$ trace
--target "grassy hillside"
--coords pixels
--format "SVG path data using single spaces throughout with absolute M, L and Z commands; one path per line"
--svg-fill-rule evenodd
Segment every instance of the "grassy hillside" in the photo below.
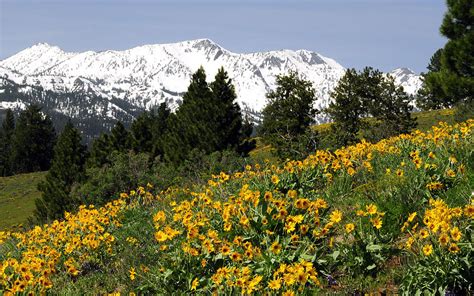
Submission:
M 40 196 L 40 193 L 37 189 L 37 184 L 44 179 L 46 172 L 35 172 L 37 173 L 22 174 L 9 177 L 0 177 L 0 230 L 4 229 L 26 222 L 28 217 L 30 216 L 35 208 L 34 200 Z
M 221 173 L 206 184 L 189 188 L 172 188 L 163 192 L 155 192 L 152 185 L 122 194 L 120 198 L 100 208 L 82 206 L 77 214 L 66 214 L 66 220 L 25 232 L 0 234 L 0 291 L 25 292 L 34 291 L 65 295 L 104 294 L 127 295 L 131 292 L 142 294 L 251 294 L 264 295 L 281 294 L 288 295 L 393 293 L 410 295 L 448 291 L 467 294 L 472 292 L 474 210 L 471 193 L 474 189 L 474 121 L 453 126 L 441 125 L 426 133 L 418 132 L 385 140 L 375 144 L 363 143 L 333 152 L 317 151 L 303 161 L 291 161 L 278 166 L 261 164 L 232 175 Z
M 449 124 L 454 124 L 455 120 L 454 115 L 455 109 L 442 109 L 444 110 L 423 111 L 419 112 L 415 112 L 411 115 L 417 119 L 418 126 L 416 128 L 422 131 L 428 131 L 432 126 L 436 125 L 440 122 L 445 122 Z M 323 132 L 329 131 L 331 123 L 323 123 L 325 124 L 315 125 L 314 129 L 318 131 Z

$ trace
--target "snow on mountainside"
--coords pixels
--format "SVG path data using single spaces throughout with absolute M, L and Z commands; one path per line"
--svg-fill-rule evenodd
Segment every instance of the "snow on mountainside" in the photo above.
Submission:
M 212 81 L 219 67 L 224 66 L 235 86 L 239 103 L 245 112 L 255 115 L 261 111 L 266 103 L 265 94 L 275 87 L 275 75 L 287 73 L 291 70 L 298 71 L 302 77 L 313 82 L 319 98 L 316 105 L 319 109 L 325 108 L 330 100 L 330 93 L 344 73 L 345 68 L 333 60 L 317 53 L 305 50 L 285 50 L 244 54 L 239 54 L 228 51 L 209 39 L 200 39 L 168 44 L 145 45 L 122 51 L 109 50 L 98 52 L 90 51 L 79 53 L 68 53 L 55 46 L 41 43 L 24 50 L 0 62 L 0 76 L 22 86 L 33 86 L 57 93 L 68 93 L 81 92 L 117 104 L 121 101 L 125 106 L 134 106 L 136 110 L 148 109 L 164 101 L 173 109 L 178 107 L 192 75 L 201 65 L 205 68 L 208 80 Z M 409 93 L 414 93 L 420 85 L 419 77 L 409 70 L 402 67 L 391 72 L 397 82 L 404 86 Z M 89 113 L 97 113 L 102 112 L 100 116 L 109 116 L 110 112 L 103 112 L 88 103 Z M 66 114 L 71 113 L 58 107 L 57 111 Z
M 398 68 L 396 69 L 391 71 L 389 74 L 395 78 L 395 83 L 402 86 L 406 92 L 410 94 L 414 94 L 421 88 L 422 84 L 421 76 L 416 74 L 411 70 L 407 68 Z

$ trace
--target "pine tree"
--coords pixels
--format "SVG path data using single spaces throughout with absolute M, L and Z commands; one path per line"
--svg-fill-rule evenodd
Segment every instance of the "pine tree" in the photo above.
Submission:
M 425 86 L 421 94 L 424 101 L 432 99 L 433 103 L 425 105 L 432 108 L 445 107 L 451 107 L 457 104 L 472 104 L 474 93 L 474 4 L 472 0 L 447 0 L 448 10 L 445 15 L 440 30 L 441 34 L 448 38 L 448 40 L 440 55 L 440 61 L 438 69 L 431 71 L 425 75 L 424 80 Z
M 69 120 L 60 135 L 57 143 L 54 148 L 54 156 L 51 168 L 46 176 L 46 180 L 39 184 L 38 188 L 42 193 L 41 199 L 36 200 L 36 204 L 35 217 L 40 221 L 46 221 L 61 218 L 64 212 L 73 210 L 76 205 L 75 201 L 69 196 L 73 185 L 82 181 L 84 177 L 86 153 L 86 147 L 81 144 L 81 137 L 80 133 Z
M 6 116 L 2 123 L 2 127 L 0 131 L 0 176 L 9 176 L 12 172 L 11 164 L 12 152 L 12 140 L 14 132 L 15 126 L 15 121 L 13 112 L 11 109 L 7 109 Z
M 381 90 L 380 97 L 375 102 L 375 103 L 369 111 L 369 113 L 377 119 L 382 122 L 382 128 L 384 131 L 383 137 L 387 137 L 409 132 L 416 127 L 416 119 L 411 116 L 411 114 L 413 107 L 410 103 L 413 99 L 404 91 L 402 86 L 397 86 L 393 77 L 384 77 L 380 84 Z
M 206 80 L 206 75 L 204 70 L 201 66 L 192 76 L 191 82 L 186 92 L 183 96 L 183 102 L 175 114 L 169 117 L 169 131 L 164 142 L 165 157 L 173 163 L 179 164 L 186 159 L 190 152 L 195 149 L 203 151 L 207 153 L 211 152 L 213 147 L 215 147 L 218 140 L 212 132 L 213 129 L 209 119 L 212 118 L 213 102 L 212 92 Z
M 100 168 L 105 164 L 110 163 L 110 157 L 113 150 L 111 143 L 110 137 L 107 133 L 103 133 L 92 142 L 92 146 L 90 150 L 89 156 L 87 160 L 87 167 L 89 168 L 93 167 Z
M 262 113 L 263 115 L 263 120 L 260 132 L 266 142 L 270 143 L 276 148 L 278 153 L 281 158 L 293 157 L 301 157 L 310 147 L 304 147 L 311 143 L 308 142 L 304 143 L 302 136 L 308 133 L 310 124 L 313 123 L 317 110 L 313 107 L 316 99 L 315 92 L 311 82 L 300 78 L 296 72 L 291 72 L 287 75 L 277 75 L 276 80 L 277 88 L 267 94 L 267 98 L 268 102 Z
M 360 82 L 360 77 L 355 69 L 347 69 L 344 76 L 340 79 L 338 84 L 331 94 L 333 101 L 326 110 L 327 113 L 334 122 L 332 126 L 333 133 L 335 136 L 337 146 L 343 146 L 357 142 L 357 135 L 362 126 L 361 119 L 366 112 L 362 96 L 360 95 L 363 87 Z
M 387 77 L 380 71 L 367 66 L 360 73 L 353 69 L 348 69 L 346 73 L 332 93 L 334 100 L 329 106 L 327 112 L 334 121 L 332 128 L 336 146 L 343 146 L 357 142 L 361 131 L 366 133 L 362 136 L 367 137 L 371 140 L 377 140 L 402 133 L 406 133 L 416 126 L 416 121 L 411 116 L 411 112 L 413 108 L 410 104 L 412 97 L 405 93 L 402 87 L 396 85 L 393 77 Z M 372 117 L 376 119 L 369 126 L 368 121 L 362 120 L 367 117 Z
M 237 97 L 235 91 L 235 89 L 224 68 L 220 68 L 216 74 L 214 82 L 211 83 L 210 87 L 212 91 L 213 98 L 214 116 L 213 121 L 214 132 L 218 141 L 213 150 L 220 151 L 226 149 L 231 149 L 235 150 L 243 139 L 242 120 L 241 110 L 236 101 Z
M 253 141 L 243 141 L 248 135 L 244 134 L 241 111 L 236 101 L 235 90 L 231 80 L 223 68 L 219 69 L 214 81 L 210 85 L 206 81 L 206 75 L 204 70 L 201 66 L 193 75 L 187 91 L 183 97 L 183 103 L 174 115 L 170 115 L 167 128 L 168 132 L 162 142 L 165 158 L 176 164 L 180 164 L 190 156 L 191 152 L 204 155 L 228 149 L 237 151 L 244 155 L 255 145 Z
M 448 108 L 456 102 L 446 96 L 446 95 L 439 80 L 441 76 L 437 74 L 441 71 L 441 58 L 443 53 L 443 49 L 439 49 L 433 54 L 427 67 L 428 71 L 427 73 L 422 73 L 422 77 L 423 83 L 422 87 L 418 91 L 416 98 L 416 102 L 417 106 L 423 110 L 431 110 L 444 108 Z
M 110 144 L 114 151 L 122 152 L 126 152 L 131 149 L 132 146 L 130 133 L 129 132 L 122 123 L 119 120 L 111 131 L 110 138 Z
M 152 130 L 153 126 L 154 118 L 153 112 L 145 111 L 133 121 L 130 129 L 132 142 L 132 147 L 135 152 L 152 152 L 153 148 L 153 134 Z
M 152 134 L 153 143 L 152 144 L 152 154 L 153 158 L 158 156 L 162 157 L 164 154 L 164 146 L 165 136 L 169 130 L 168 123 L 169 118 L 171 114 L 171 110 L 170 110 L 165 102 L 164 102 L 159 105 L 158 109 L 154 113 L 154 117 L 151 130 Z
M 20 112 L 13 137 L 13 148 L 12 165 L 14 173 L 23 173 L 37 171 L 44 171 L 49 169 L 53 155 L 53 149 L 56 139 L 56 134 L 51 119 L 41 112 L 41 108 L 35 105 L 30 105 L 24 111 Z
M 156 110 L 147 111 L 143 113 L 132 123 L 131 128 L 132 147 L 135 152 L 143 152 L 150 153 L 152 158 L 163 155 L 163 148 L 162 146 L 163 136 L 167 131 L 167 121 L 171 112 L 166 103 L 162 102 Z

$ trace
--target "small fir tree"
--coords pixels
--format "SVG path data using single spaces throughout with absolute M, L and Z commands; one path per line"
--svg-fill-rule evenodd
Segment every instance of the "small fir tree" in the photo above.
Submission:
M 449 39 L 448 41 L 438 56 L 433 57 L 440 60 L 424 77 L 424 86 L 420 94 L 421 107 L 425 109 L 434 109 L 444 107 L 451 107 L 455 105 L 462 104 L 468 105 L 472 104 L 474 93 L 474 19 L 473 15 L 474 7 L 474 2 L 471 0 L 446 0 L 448 9 L 444 17 L 440 30 L 441 34 Z
M 15 120 L 13 112 L 11 109 L 7 109 L 6 116 L 2 123 L 2 126 L 0 132 L 0 176 L 7 176 L 11 175 L 12 171 L 11 165 L 12 151 L 12 140 L 15 128 Z
M 80 133 L 69 120 L 64 128 L 54 148 L 54 156 L 51 168 L 46 176 L 46 179 L 38 185 L 38 189 L 42 192 L 42 197 L 36 201 L 35 217 L 40 221 L 46 221 L 61 218 L 64 212 L 73 210 L 77 203 L 69 195 L 74 184 L 82 181 L 84 177 L 86 153 L 86 147 L 81 144 L 81 137 Z
M 44 171 L 49 169 L 53 155 L 53 150 L 56 140 L 56 134 L 51 119 L 46 115 L 41 112 L 41 108 L 35 105 L 30 105 L 24 111 L 20 112 L 13 137 L 13 149 L 12 164 L 14 173 L 23 173 L 37 171 Z
M 309 128 L 314 121 L 317 111 L 314 106 L 316 98 L 314 89 L 311 82 L 303 79 L 295 72 L 291 72 L 287 75 L 278 75 L 276 79 L 277 86 L 275 90 L 268 93 L 267 98 L 268 102 L 262 113 L 263 115 L 263 121 L 260 129 L 260 133 L 267 142 L 272 144 L 276 148 L 280 158 L 300 158 L 306 154 L 310 149 L 314 148 L 314 141 L 308 141 L 308 139 L 314 140 L 314 137 L 303 137 L 311 132 Z
M 357 136 L 362 125 L 361 118 L 366 112 L 363 99 L 360 95 L 363 87 L 360 82 L 360 77 L 355 69 L 347 69 L 344 76 L 340 79 L 338 84 L 331 94 L 333 100 L 329 105 L 326 112 L 334 122 L 332 126 L 332 130 L 335 137 L 335 146 L 343 146 L 357 142 L 358 137 Z

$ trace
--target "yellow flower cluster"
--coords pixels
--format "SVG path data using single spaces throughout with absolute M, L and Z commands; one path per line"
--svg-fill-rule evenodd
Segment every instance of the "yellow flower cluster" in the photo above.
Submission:
M 291 264 L 280 264 L 279 268 L 273 273 L 273 279 L 268 283 L 268 287 L 272 290 L 276 291 L 277 290 L 283 289 L 287 291 L 290 291 L 295 288 L 301 291 L 306 285 L 321 286 L 320 282 L 317 277 L 317 273 L 313 266 L 313 262 L 308 262 L 304 260 L 299 260 L 301 261 Z
M 461 223 L 474 219 L 474 204 L 468 204 L 463 208 L 459 207 L 449 208 L 443 200 L 437 199 L 438 200 L 430 199 L 429 203 L 430 208 L 425 211 L 423 218 L 421 222 L 416 222 L 417 212 L 412 213 L 402 227 L 402 231 L 408 231 L 410 235 L 406 241 L 404 247 L 409 250 L 417 252 L 421 246 L 422 253 L 426 256 L 432 255 L 434 243 L 442 250 L 446 250 L 453 254 L 462 251 L 458 245 L 463 237 Z M 468 218 L 463 220 L 463 217 Z
M 61 221 L 55 221 L 49 225 L 37 226 L 31 230 L 23 233 L 19 232 L 10 234 L 10 243 L 14 243 L 15 251 L 12 257 L 0 263 L 0 290 L 4 291 L 4 295 L 23 293 L 45 292 L 52 287 L 51 276 L 59 272 L 64 272 L 74 277 L 80 274 L 81 263 L 85 262 L 95 255 L 100 250 L 111 253 L 111 247 L 116 238 L 109 232 L 115 227 L 120 226 L 118 215 L 125 207 L 125 201 L 117 200 L 99 208 L 81 206 L 76 214 L 65 213 L 65 219 Z
M 362 217 L 369 217 L 372 224 L 376 229 L 380 229 L 381 228 L 383 223 L 382 219 L 385 214 L 384 212 L 379 212 L 377 207 L 375 204 L 371 204 L 366 206 L 366 211 L 360 210 L 356 210 L 356 215 Z

